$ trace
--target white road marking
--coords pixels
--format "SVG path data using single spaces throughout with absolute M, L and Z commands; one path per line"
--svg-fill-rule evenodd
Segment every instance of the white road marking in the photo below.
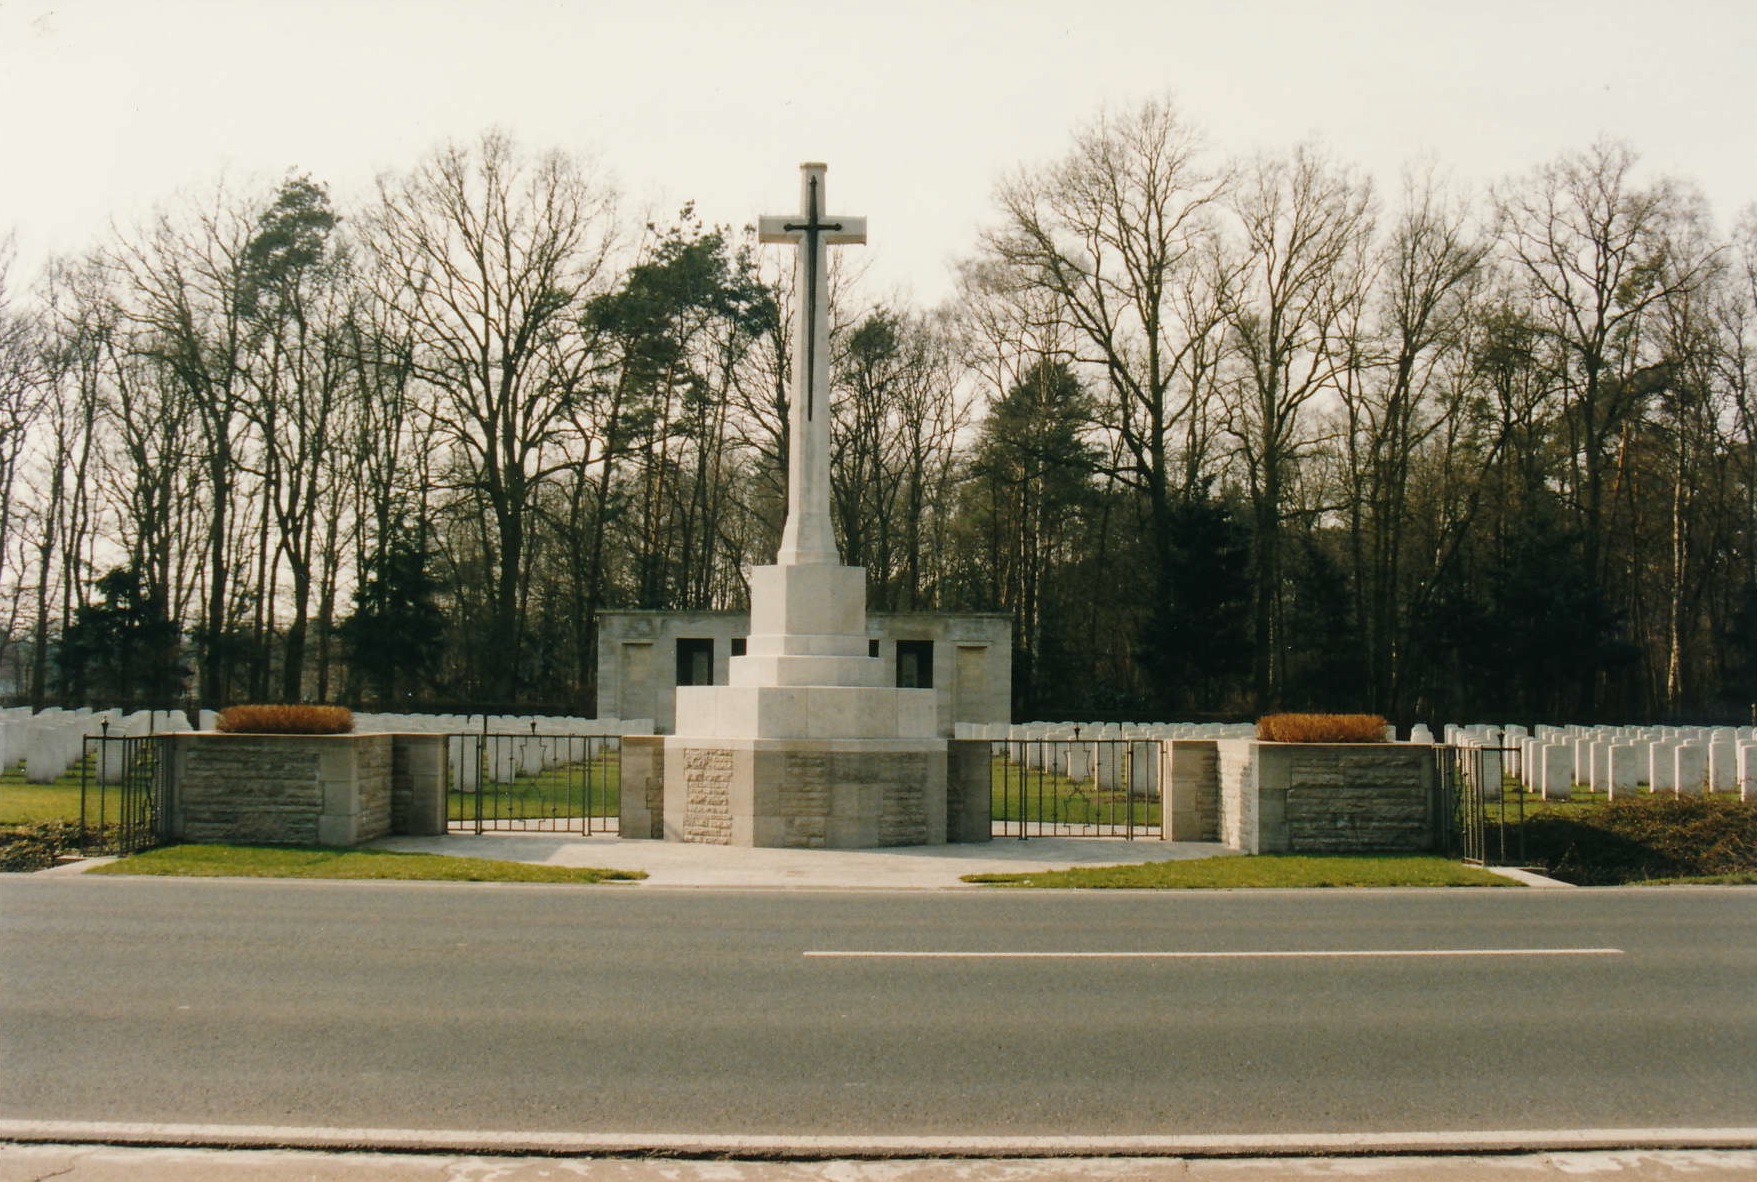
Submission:
M 866 1136 L 855 1134 L 716 1134 L 443 1130 L 82 1121 L 0 1120 L 0 1141 L 137 1145 L 402 1150 L 436 1152 L 604 1154 L 655 1153 L 815 1158 L 942 1155 L 985 1156 L 1120 1156 L 1371 1155 L 1422 1152 L 1533 1152 L 1626 1149 L 1757 1149 L 1757 1128 L 1674 1128 L 1544 1129 L 1201 1135 L 1029 1136 Z
M 1085 959 L 1163 959 L 1168 960 L 1378 958 L 1615 956 L 1626 954 L 1620 948 L 1565 948 L 1545 949 L 1521 948 L 1514 949 L 1311 950 L 1261 951 L 973 951 L 841 950 L 807 950 L 802 955 L 807 958 L 838 959 L 985 959 L 1008 960 Z

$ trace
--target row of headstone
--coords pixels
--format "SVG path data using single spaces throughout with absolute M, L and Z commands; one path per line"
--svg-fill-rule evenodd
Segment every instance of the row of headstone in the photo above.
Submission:
M 503 785 L 553 769 L 599 758 L 611 737 L 654 735 L 655 719 L 623 719 L 611 716 L 589 719 L 577 716 L 379 713 L 356 712 L 356 730 L 448 735 L 448 760 L 453 791 L 477 792 L 484 782 Z
M 22 764 L 27 783 L 52 784 L 84 759 L 87 739 L 135 737 L 193 729 L 183 711 L 135 711 L 51 708 L 34 712 L 27 707 L 0 709 L 0 769 L 10 770 Z M 120 778 L 123 758 L 122 744 L 99 744 L 97 770 L 101 782 L 112 783 Z
M 1757 800 L 1757 728 L 1743 727 L 1539 725 L 1531 730 L 1517 726 L 1446 727 L 1448 743 L 1504 750 L 1510 774 L 1518 776 L 1525 787 L 1547 799 L 1568 799 L 1576 789 L 1586 789 L 1613 799 L 1644 793 L 1691 795 L 1738 792 L 1743 800 Z
M 959 722 L 954 727 L 954 738 L 993 741 L 1022 741 L 1030 739 L 1214 739 L 1250 737 L 1256 732 L 1253 724 L 1198 723 L 1069 722 L 977 723 Z
M 461 733 L 468 732 L 473 741 L 472 754 L 480 754 L 481 733 L 511 738 L 491 740 L 487 749 L 491 780 L 502 783 L 564 764 L 597 757 L 603 736 L 652 735 L 655 725 L 652 719 L 586 718 L 544 715 L 495 715 L 356 713 L 356 730 L 453 734 L 452 767 L 459 786 L 468 778 L 473 788 L 480 759 L 466 759 Z M 134 711 L 50 708 L 34 712 L 28 707 L 0 708 L 0 771 L 23 766 L 26 781 L 37 784 L 53 783 L 84 759 L 87 739 L 113 739 L 215 729 L 217 714 L 208 710 L 199 710 L 197 725 L 182 710 Z M 122 776 L 125 751 L 121 743 L 98 743 L 94 766 L 100 783 L 116 783 Z
M 1615 798 L 1650 792 L 1685 794 L 1736 792 L 1745 800 L 1757 800 L 1757 728 L 1669 726 L 1628 727 L 1495 724 L 1448 724 L 1441 730 L 1444 744 L 1477 751 L 1463 764 L 1467 776 L 1480 778 L 1485 796 L 1498 799 L 1504 776 L 1516 777 L 1526 789 L 1550 799 L 1566 799 L 1576 790 L 1587 789 Z M 1118 787 L 1124 744 L 1088 741 L 1249 738 L 1255 734 L 1252 724 L 1032 723 L 1016 724 L 957 723 L 955 737 L 1007 743 L 1008 758 L 1029 768 L 1053 770 L 1076 780 L 1092 780 L 1105 789 Z M 1156 787 L 1157 761 L 1130 750 L 1131 791 Z M 1404 741 L 1414 744 L 1434 744 L 1433 731 L 1417 723 Z M 1396 730 L 1388 727 L 1386 739 L 1397 741 Z
M 533 777 L 560 767 L 589 763 L 602 757 L 615 741 L 615 736 L 597 735 L 483 735 L 475 733 L 451 733 L 448 740 L 448 756 L 453 790 L 475 792 L 486 777 L 487 783 L 511 784 L 521 777 Z
M 354 712 L 355 732 L 377 732 L 456 734 L 466 732 L 520 735 L 651 735 L 655 733 L 655 719 L 623 719 L 611 716 L 590 719 L 577 716 L 391 713 Z
M 1019 724 L 957 723 L 953 737 L 1005 743 L 1009 760 L 1030 770 L 1053 772 L 1077 783 L 1091 783 L 1100 791 L 1127 791 L 1130 796 L 1151 798 L 1159 793 L 1158 742 L 1177 739 L 1213 739 L 1247 737 L 1255 731 L 1249 724 L 1035 722 Z

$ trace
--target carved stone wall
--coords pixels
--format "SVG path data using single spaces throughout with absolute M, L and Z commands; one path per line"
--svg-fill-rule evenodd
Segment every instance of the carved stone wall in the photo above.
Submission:
M 666 738 L 662 830 L 668 840 L 788 848 L 858 848 L 941 843 L 947 840 L 947 743 L 942 740 L 808 740 L 684 739 Z
M 684 755 L 683 766 L 687 790 L 683 827 L 686 841 L 713 844 L 729 844 L 732 839 L 731 797 L 733 769 L 733 754 L 730 750 L 713 748 L 689 748 Z

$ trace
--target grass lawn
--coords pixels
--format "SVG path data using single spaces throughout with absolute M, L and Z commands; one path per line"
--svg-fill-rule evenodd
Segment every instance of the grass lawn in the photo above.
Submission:
M 1059 770 L 1029 767 L 998 755 L 991 760 L 991 818 L 998 822 L 1020 822 L 1035 825 L 1082 827 L 1098 825 L 1124 827 L 1131 823 L 1136 826 L 1158 826 L 1162 815 L 1158 799 L 1132 799 L 1126 788 L 1101 790 L 1091 776 L 1079 781 L 1072 779 Z
M 975 874 L 962 877 L 966 882 L 1037 888 L 1184 889 L 1383 887 L 1518 886 L 1512 880 L 1441 857 L 1426 855 L 1345 856 L 1263 855 L 1235 856 L 1015 874 Z
M 534 775 L 519 775 L 509 782 L 497 783 L 486 777 L 481 777 L 481 792 L 452 790 L 448 795 L 448 819 L 453 822 L 474 822 L 479 813 L 485 823 L 496 820 L 540 821 L 582 817 L 611 817 L 619 815 L 620 779 L 620 754 L 616 750 L 599 751 L 594 758 L 552 767 Z
M 1646 879 L 1630 883 L 1627 885 L 1644 886 L 1698 885 L 1757 885 L 1757 872 L 1732 873 L 1691 877 Z
M 179 845 L 138 854 L 89 870 L 88 874 L 325 879 L 367 879 L 555 883 L 594 883 L 645 879 L 645 872 L 534 864 L 452 856 L 377 850 L 344 850 L 323 848 L 209 845 Z
M 77 823 L 80 819 L 80 766 L 76 764 L 52 784 L 31 784 L 26 781 L 21 764 L 14 764 L 0 772 L 0 825 L 32 824 L 50 821 L 67 821 Z

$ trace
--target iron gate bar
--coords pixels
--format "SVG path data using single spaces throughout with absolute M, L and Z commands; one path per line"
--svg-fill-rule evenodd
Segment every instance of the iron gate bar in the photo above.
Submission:
M 1026 840 L 1032 836 L 1119 836 L 1131 841 L 1138 835 L 1165 838 L 1163 780 L 1159 773 L 1161 740 L 1135 737 L 1094 739 L 1077 736 L 1068 738 L 998 739 L 990 743 L 990 774 L 999 784 L 998 814 L 992 821 L 1000 836 Z M 1073 757 L 1076 750 L 1084 750 L 1084 767 Z
M 1525 790 L 1522 783 L 1508 774 L 1514 760 L 1522 754 L 1518 748 L 1452 745 L 1439 747 L 1440 818 L 1447 829 L 1446 850 L 1472 865 L 1522 865 L 1526 862 L 1525 833 Z
M 107 724 L 103 735 L 83 737 L 80 767 L 80 849 L 87 854 L 130 854 L 153 848 L 165 841 L 167 784 L 169 772 L 165 735 L 110 736 Z M 116 821 L 110 821 L 112 802 Z
M 474 833 L 518 831 L 531 832 L 608 833 L 617 831 L 620 784 L 620 736 L 571 732 L 540 732 L 534 723 L 528 733 L 487 730 L 454 733 L 446 737 L 455 752 L 448 791 L 448 827 Z M 616 793 L 612 792 L 612 772 L 616 777 Z

